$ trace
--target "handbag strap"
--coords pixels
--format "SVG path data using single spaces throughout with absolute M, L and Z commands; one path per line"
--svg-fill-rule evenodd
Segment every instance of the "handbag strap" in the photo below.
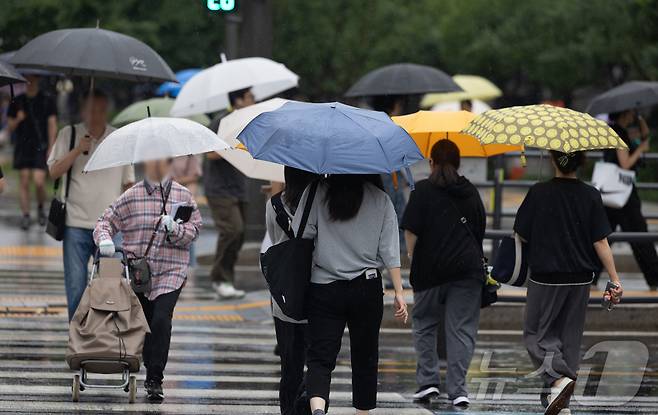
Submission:
M 310 212 L 315 196 L 319 182 L 315 180 L 311 185 L 308 197 L 305 204 L 303 213 L 298 232 L 296 238 L 302 238 L 308 219 Z
M 65 196 L 64 200 L 68 199 L 72 171 L 73 167 L 73 162 L 66 173 L 66 181 Z M 75 146 L 76 130 L 75 125 L 71 124 L 70 127 L 71 132 L 70 135 L 69 152 L 73 150 Z M 55 192 L 58 190 L 61 178 L 61 177 L 54 181 L 53 188 Z
M 284 232 L 289 239 L 294 239 L 295 235 L 292 229 L 291 222 L 292 224 L 292 219 L 285 209 L 282 199 L 282 192 L 280 192 L 271 197 L 271 204 L 273 208 L 276 215 L 276 221 L 279 226 Z
M 469 235 L 469 238 L 473 241 L 481 255 L 484 261 L 484 253 L 482 245 L 478 241 L 470 227 L 467 220 L 466 216 L 462 214 L 461 210 L 458 207 L 453 201 L 448 194 L 444 194 L 449 203 L 452 207 L 455 212 L 457 212 L 460 217 L 460 223 L 463 224 Z
M 161 223 L 163 214 L 166 214 L 166 204 L 169 198 L 171 191 L 171 181 L 170 181 L 166 191 L 164 189 L 160 184 L 160 189 L 162 201 L 163 204 L 161 210 L 161 214 L 157 222 L 153 231 L 146 249 L 143 256 L 145 258 L 147 257 L 153 244 Z

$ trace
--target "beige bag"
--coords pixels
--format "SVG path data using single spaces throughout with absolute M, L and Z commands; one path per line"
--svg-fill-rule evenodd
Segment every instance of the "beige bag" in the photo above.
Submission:
M 129 280 L 123 277 L 124 267 L 118 258 L 101 258 L 98 264 L 98 276 L 92 279 L 85 292 L 69 326 L 69 341 L 66 361 L 72 370 L 80 370 L 81 363 L 86 360 L 94 360 L 85 364 L 85 369 L 93 373 L 121 373 L 126 366 L 120 362 L 128 363 L 130 372 L 139 371 L 145 336 L 150 331 L 139 300 L 131 288 Z

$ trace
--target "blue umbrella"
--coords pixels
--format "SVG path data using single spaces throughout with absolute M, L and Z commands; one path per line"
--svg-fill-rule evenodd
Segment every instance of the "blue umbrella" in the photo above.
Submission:
M 178 83 L 172 82 L 166 82 L 162 84 L 157 88 L 156 92 L 156 96 L 165 96 L 176 97 L 180 91 L 184 83 L 185 83 L 196 74 L 202 70 L 198 68 L 194 68 L 192 69 L 185 69 L 180 71 L 175 74 Z
M 274 111 L 264 112 L 253 119 L 242 131 L 238 137 L 247 148 L 254 158 L 273 162 L 320 174 L 364 174 L 389 173 L 405 169 L 411 178 L 408 166 L 424 158 L 413 140 L 405 130 L 395 124 L 385 113 L 357 108 L 339 103 L 305 103 L 290 101 Z

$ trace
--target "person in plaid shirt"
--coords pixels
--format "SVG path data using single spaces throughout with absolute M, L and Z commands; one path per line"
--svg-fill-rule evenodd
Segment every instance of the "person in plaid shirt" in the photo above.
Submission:
M 146 336 L 143 353 L 143 359 L 147 372 L 145 386 L 149 400 L 160 401 L 164 399 L 162 382 L 170 345 L 173 311 L 183 286 L 186 280 L 190 245 L 198 236 L 201 225 L 201 216 L 190 191 L 170 178 L 169 173 L 171 166 L 171 160 L 158 160 L 144 163 L 145 180 L 138 183 L 121 195 L 100 217 L 94 231 L 94 238 L 102 256 L 111 256 L 116 252 L 112 239 L 116 233 L 121 232 L 123 236 L 123 248 L 129 258 L 144 256 L 152 234 L 157 225 L 158 230 L 147 256 L 147 260 L 151 271 L 151 288 L 148 293 L 137 293 L 150 327 L 151 333 Z M 194 207 L 189 221 L 185 222 L 176 221 L 168 214 L 174 205 Z

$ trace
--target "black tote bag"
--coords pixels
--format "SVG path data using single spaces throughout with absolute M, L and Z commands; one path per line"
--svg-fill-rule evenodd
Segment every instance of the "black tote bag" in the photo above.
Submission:
M 304 208 L 303 214 L 297 235 L 293 238 L 273 246 L 261 255 L 261 266 L 271 294 L 285 315 L 296 320 L 305 320 L 307 316 L 306 298 L 310 284 L 314 244 L 314 240 L 302 238 L 314 199 L 318 184 L 314 182 L 311 186 Z
M 57 192 L 60 183 L 61 177 L 54 181 L 53 189 L 54 197 L 51 203 L 46 228 L 46 233 L 58 241 L 62 241 L 64 236 L 64 231 L 66 223 L 66 201 L 68 198 L 73 164 L 66 173 L 66 185 L 64 199 L 62 200 L 58 199 Z M 70 126 L 71 131 L 69 151 L 72 151 L 75 146 L 75 139 L 76 133 L 74 124 Z

